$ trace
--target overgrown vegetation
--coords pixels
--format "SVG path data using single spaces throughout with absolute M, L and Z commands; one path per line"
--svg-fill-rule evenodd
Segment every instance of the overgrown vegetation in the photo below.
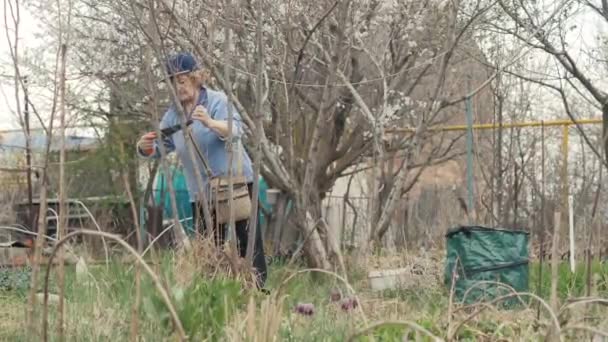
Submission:
M 357 308 L 345 310 L 332 296 L 337 290 L 343 298 L 350 295 L 346 286 L 330 275 L 305 272 L 295 276 L 285 284 L 285 278 L 302 269 L 284 264 L 272 264 L 268 287 L 274 291 L 270 296 L 243 287 L 242 283 L 221 275 L 197 274 L 185 285 L 175 279 L 176 270 L 174 255 L 165 255 L 156 268 L 166 278 L 165 287 L 169 290 L 183 326 L 192 341 L 217 341 L 224 340 L 251 341 L 255 334 L 259 341 L 271 341 L 275 337 L 282 341 L 345 341 L 362 328 L 377 322 L 386 322 L 356 341 L 393 341 L 402 339 L 432 341 L 428 336 L 402 322 L 410 322 L 443 339 L 475 310 L 474 306 L 466 310 L 456 302 L 452 307 L 453 317 L 449 318 L 449 291 L 439 283 L 430 283 L 423 287 L 394 289 L 377 292 L 371 291 L 360 267 L 354 268 L 349 276 L 361 309 Z M 110 341 L 128 340 L 135 285 L 133 268 L 115 259 L 111 264 L 90 266 L 88 275 L 77 274 L 73 267 L 66 269 L 66 340 Z M 460 326 L 459 331 L 452 331 L 454 339 L 464 341 L 495 340 L 536 340 L 546 335 L 550 314 L 541 307 L 540 321 L 536 320 L 537 302 L 530 300 L 529 306 L 505 310 L 491 307 Z M 139 316 L 140 338 L 147 340 L 163 340 L 171 337 L 174 331 L 168 312 L 149 279 L 142 279 L 142 308 Z M 5 289 L 0 290 L 0 303 L 3 307 L 0 339 L 15 341 L 25 340 L 26 336 L 21 324 L 26 303 L 25 292 Z M 559 295 L 562 303 L 585 295 L 585 269 L 580 264 L 575 274 L 571 274 L 568 263 L 560 264 Z M 592 268 L 596 281 L 591 291 L 597 296 L 608 296 L 608 266 L 595 261 Z M 608 328 L 604 306 L 584 306 L 586 314 L 583 321 L 588 326 Z M 544 271 L 541 292 L 537 293 L 539 263 L 533 263 L 530 270 L 530 290 L 548 300 L 550 275 Z M 583 318 L 571 315 L 582 307 L 557 313 L 563 326 Z M 304 315 L 295 311 L 296 305 L 308 302 L 314 306 L 314 315 Z M 51 300 L 50 319 L 50 335 L 54 341 L 56 307 Z M 579 331 L 565 333 L 571 338 L 585 336 Z M 57 293 L 56 283 L 50 292 Z M 268 329 L 269 324 L 276 330 Z
M 511 294 L 522 306 L 506 308 L 497 303 L 465 306 L 456 302 L 441 280 L 441 238 L 447 227 L 466 222 L 529 231 L 533 244 L 554 241 L 553 256 L 566 254 L 569 218 L 576 225 L 573 256 L 582 261 L 582 254 L 603 255 L 605 242 L 602 218 L 607 217 L 602 177 L 608 154 L 608 97 L 599 81 L 606 79 L 608 47 L 605 31 L 594 26 L 576 35 L 577 25 L 589 23 L 608 25 L 608 2 L 596 0 L 536 1 L 487 0 L 459 1 L 294 0 L 290 1 L 250 0 L 152 1 L 4 0 L 4 27 L 10 75 L 15 127 L 22 128 L 26 146 L 17 146 L 14 155 L 2 155 L 3 170 L 0 221 L 14 229 L 14 217 L 3 212 L 25 197 L 23 173 L 36 171 L 41 178 L 32 196 L 40 198 L 34 262 L 29 269 L 0 269 L 0 340 L 42 340 L 44 267 L 38 257 L 49 250 L 44 235 L 65 236 L 72 228 L 65 211 L 48 205 L 46 199 L 57 197 L 63 209 L 67 198 L 111 194 L 121 197 L 120 209 L 106 207 L 85 215 L 99 231 L 116 233 L 112 240 L 133 246 L 127 259 L 114 250 L 109 265 L 92 263 L 86 272 L 61 265 L 51 273 L 49 329 L 51 340 L 169 340 L 173 339 L 251 341 L 444 340 L 551 340 L 607 337 L 608 267 L 596 261 L 589 270 L 580 262 L 573 274 L 563 261 L 552 276 L 548 262 L 541 273 L 538 264 L 531 264 L 529 293 Z M 134 152 L 135 141 L 142 133 L 159 128 L 159 121 L 172 98 L 162 71 L 163 60 L 176 51 L 191 51 L 200 59 L 208 88 L 223 91 L 245 125 L 244 143 L 269 187 L 279 192 L 271 226 L 277 253 L 298 248 L 304 262 L 272 264 L 267 295 L 250 289 L 247 269 L 232 254 L 202 245 L 147 254 L 145 265 L 130 262 L 143 259 L 140 232 L 147 230 L 143 208 L 151 204 L 140 196 L 149 191 L 156 168 L 169 171 L 169 157 L 157 163 L 142 162 Z M 424 259 L 425 265 L 412 273 L 403 287 L 378 293 L 369 290 L 367 271 L 403 266 L 400 259 Z M 65 138 L 67 126 L 76 122 L 94 125 L 101 139 L 95 150 L 79 154 L 55 143 Z M 595 117 L 602 113 L 604 129 L 582 127 L 578 122 L 556 123 L 531 132 L 514 122 Z M 33 47 L 23 35 L 28 13 L 39 22 L 45 45 Z M 40 129 L 47 141 L 37 144 L 36 158 L 30 163 L 30 128 Z M 467 125 L 466 151 L 463 127 L 444 127 L 465 122 L 493 124 L 493 130 L 475 131 Z M 173 237 L 183 243 L 185 234 L 174 217 Z M 82 237 L 82 256 L 96 254 Z M 569 158 L 568 139 L 579 143 L 574 154 Z M 284 231 L 289 235 L 287 248 L 278 243 Z M 47 228 L 49 211 L 59 217 Z M 580 38 L 592 35 L 592 44 Z M 469 197 L 464 201 L 465 179 Z

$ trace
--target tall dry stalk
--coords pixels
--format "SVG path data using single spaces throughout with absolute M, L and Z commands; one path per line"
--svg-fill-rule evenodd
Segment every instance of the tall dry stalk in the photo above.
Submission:
M 131 319 L 130 338 L 131 341 L 138 341 L 138 331 L 139 323 L 138 325 L 139 308 L 141 300 L 141 266 L 137 263 L 135 266 L 135 300 L 132 309 Z M 123 172 L 123 180 L 130 204 L 133 217 L 134 227 L 136 229 L 137 247 L 137 252 L 141 257 L 143 248 L 141 232 L 140 228 L 138 210 L 132 193 L 128 176 L 128 172 Z M 124 157 L 124 149 L 122 153 Z
M 455 286 L 458 274 L 457 272 L 458 268 L 458 264 L 461 260 L 457 257 L 456 261 L 455 266 L 452 272 L 451 279 L 448 303 L 448 311 L 447 309 L 448 318 L 447 335 L 450 336 L 452 331 L 452 326 L 453 314 L 454 310 L 453 308 L 454 304 Z
M 558 298 L 558 293 L 557 289 L 559 277 L 558 271 L 559 265 L 559 256 L 558 249 L 560 238 L 559 240 L 561 221 L 561 214 L 559 211 L 554 214 L 554 222 L 553 237 L 551 255 L 551 284 L 550 301 L 551 307 L 556 313 L 559 309 Z
M 263 104 L 263 72 L 264 68 L 263 41 L 263 33 L 262 29 L 263 21 L 263 0 L 257 0 L 258 4 L 256 19 L 256 78 L 255 99 L 256 107 L 254 116 L 255 130 L 253 135 L 254 143 L 253 157 L 254 169 L 254 179 L 252 195 L 253 199 L 249 224 L 248 240 L 246 254 L 247 264 L 251 265 L 253 261 L 254 246 L 256 242 L 256 237 L 258 226 L 258 213 L 259 179 L 261 159 L 260 156 L 261 141 L 263 126 L 262 116 Z
M 158 94 L 159 96 L 158 86 L 154 78 L 152 69 L 153 59 L 153 53 L 150 48 L 146 48 L 144 52 L 144 56 L 143 60 L 145 73 L 145 81 L 147 89 L 151 96 L 152 102 L 151 100 L 150 108 L 154 122 L 154 126 L 157 128 L 160 121 L 160 116 L 158 110 Z M 176 196 L 173 182 L 169 179 L 170 172 L 166 158 L 162 158 L 159 163 L 166 179 L 168 179 L 167 184 L 171 208 L 173 213 L 173 229 L 184 231 L 179 221 Z M 166 157 L 166 151 L 164 145 L 160 144 L 161 155 Z M 158 129 L 157 133 L 160 137 L 160 132 Z M 183 236 L 180 232 L 178 236 Z
M 230 78 L 231 52 L 230 52 L 232 41 L 231 28 L 229 24 L 224 26 L 225 33 L 223 49 L 224 51 L 224 69 L 225 89 L 227 96 L 227 113 L 228 137 L 226 143 L 226 149 L 228 156 L 228 164 L 229 176 L 228 183 L 229 205 L 229 222 L 228 227 L 231 238 L 231 254 L 232 262 L 234 265 L 238 251 L 235 221 L 235 217 L 233 195 L 234 185 L 232 175 L 234 160 L 233 129 L 233 99 Z M 243 151 L 239 148 L 238 151 L 241 155 L 237 156 L 237 168 L 240 172 L 241 160 Z M 232 9 L 231 0 L 227 0 L 227 9 Z M 239 146 L 243 145 L 239 142 Z M 219 230 L 220 227 L 215 228 Z
M 24 77 L 23 83 L 24 89 L 24 107 L 24 122 L 25 142 L 26 164 L 27 189 L 28 205 L 28 225 L 32 226 L 34 218 L 33 205 L 33 196 L 32 173 L 32 156 L 31 141 L 30 118 L 29 108 L 28 83 L 27 77 Z
M 241 342 L 249 341 L 260 342 L 273 342 L 279 340 L 280 329 L 282 325 L 285 305 L 284 304 L 286 296 L 280 296 L 273 294 L 262 301 L 258 309 L 256 305 L 254 297 L 250 297 L 246 312 L 242 315 L 237 315 L 230 326 L 226 328 L 226 336 L 230 341 Z
M 50 150 L 53 134 L 53 125 L 56 111 L 58 94 L 57 82 L 60 54 L 61 50 L 59 48 L 55 60 L 54 85 L 51 109 L 48 121 L 50 126 L 44 127 L 47 137 L 44 153 L 43 164 L 41 168 L 41 176 L 42 180 L 40 190 L 40 203 L 38 215 L 37 230 L 38 234 L 34 246 L 34 253 L 32 262 L 31 279 L 30 287 L 26 312 L 26 318 L 27 334 L 33 337 L 38 331 L 35 322 L 35 309 L 37 305 L 37 300 L 36 293 L 38 286 L 38 280 L 42 251 L 47 230 L 47 222 L 46 218 L 48 206 L 47 200 L 48 186 L 49 182 L 48 173 Z M 15 30 L 15 44 L 14 49 L 11 49 L 11 56 L 16 76 L 20 75 L 17 40 L 18 36 L 18 29 Z M 19 17 L 14 18 L 14 23 L 17 28 L 19 27 Z M 19 2 L 15 2 L 16 9 L 15 13 L 19 13 Z M 8 27 L 8 23 L 5 10 L 5 25 Z M 10 40 L 7 29 L 7 39 Z M 18 87 L 17 81 L 15 86 Z M 5 9 L 7 3 L 5 1 Z M 17 96 L 19 91 L 16 91 Z
M 130 336 L 130 341 L 137 341 L 139 328 L 139 309 L 141 301 L 141 267 L 138 262 L 135 265 L 135 300 L 132 307 L 131 317 Z M 143 238 L 141 235 L 141 226 L 139 221 L 138 208 L 131 189 L 129 177 L 129 173 L 125 171 L 122 174 L 123 181 L 131 209 L 137 242 L 137 252 L 143 259 Z M 126 160 L 127 156 L 126 152 L 124 150 L 124 145 L 120 144 L 120 160 Z
M 36 335 L 37 333 L 34 314 L 37 303 L 37 299 L 36 294 L 38 286 L 38 277 L 42 251 L 47 230 L 46 213 L 48 207 L 47 200 L 48 176 L 46 166 L 43 170 L 43 180 L 40 195 L 40 205 L 37 224 L 38 230 L 38 234 L 35 241 L 34 254 L 32 264 L 30 292 L 28 297 L 28 301 L 26 317 L 26 321 L 28 328 L 28 333 Z
M 66 103 L 65 99 L 66 95 L 66 68 L 67 44 L 61 44 L 61 61 L 60 84 L 60 139 L 61 141 L 59 167 L 59 215 L 57 229 L 58 239 L 62 238 L 66 235 L 67 229 L 67 211 L 66 200 L 67 198 L 65 172 L 66 152 L 65 129 Z M 60 248 L 58 252 L 59 263 L 57 272 L 59 293 L 57 334 L 60 341 L 64 341 L 64 323 L 65 269 L 64 262 L 65 256 L 65 252 L 64 248 Z
M 20 65 L 19 46 L 19 36 L 21 20 L 20 13 L 20 4 L 18 0 L 14 2 L 5 0 L 3 3 L 4 23 L 7 44 L 9 48 L 9 52 L 12 60 L 14 72 L 14 92 L 16 107 L 19 119 L 21 119 L 20 83 L 22 80 Z M 27 331 L 31 333 L 35 331 L 34 318 L 33 319 L 35 300 L 35 287 L 32 286 L 28 302 L 28 307 L 26 311 L 26 322 L 28 329 Z M 45 232 L 36 239 L 36 247 L 41 246 L 35 250 L 40 250 L 44 237 Z M 40 211 L 42 212 L 43 203 L 46 203 L 46 193 L 41 194 L 41 201 Z M 37 269 L 35 261 L 32 271 L 32 279 L 35 279 Z M 29 134 L 26 134 L 26 144 L 29 144 Z M 11 30 L 14 33 L 12 38 L 10 34 Z M 9 21 L 13 26 L 9 27 Z M 43 211 L 46 213 L 46 206 Z M 31 219 L 29 223 L 33 223 Z M 45 202 L 42 202 L 43 197 Z
M 66 89 L 67 60 L 72 4 L 71 0 L 69 0 L 67 11 L 67 22 L 64 23 L 61 15 L 58 17 L 61 67 L 59 76 L 60 88 L 60 138 L 59 175 L 59 215 L 57 225 L 58 240 L 62 238 L 67 234 L 68 214 L 68 208 L 66 204 L 67 194 L 65 169 L 66 157 Z M 64 263 L 65 255 L 65 248 L 58 249 L 58 257 L 59 261 L 57 278 L 59 293 L 57 332 L 60 341 L 65 341 L 65 336 L 64 318 L 65 310 L 65 267 Z M 61 0 L 57 0 L 58 13 L 62 13 Z
M 602 172 L 604 168 L 600 160 L 599 167 L 599 176 L 598 183 L 594 199 L 591 216 L 591 222 L 587 232 L 588 236 L 587 251 L 586 270 L 587 268 L 586 291 L 586 295 L 589 296 L 591 295 L 592 280 L 591 271 L 592 258 L 593 238 L 600 240 L 600 234 L 594 234 L 597 226 L 600 224 L 599 217 L 596 217 L 599 198 L 602 188 Z
M 157 136 L 161 136 L 159 124 L 160 118 L 158 111 L 157 100 L 158 92 L 156 86 L 153 84 L 154 80 L 151 63 L 151 51 L 160 60 L 166 60 L 167 55 L 164 38 L 164 34 L 159 26 L 158 20 L 157 6 L 154 1 L 148 1 L 149 5 L 149 17 L 146 23 L 139 21 L 138 25 L 149 41 L 146 52 L 148 58 L 146 58 L 148 79 L 152 93 L 152 110 Z M 191 249 L 191 243 L 178 217 L 177 203 L 173 183 L 169 181 L 167 184 L 169 192 L 172 209 L 174 213 L 174 235 L 178 241 L 180 247 L 186 249 Z M 180 115 L 180 122 L 181 128 L 184 133 L 186 144 L 186 148 L 192 161 L 196 160 L 193 144 L 194 142 L 185 135 L 188 130 L 185 124 L 184 110 L 173 86 L 168 86 L 171 97 Z M 211 218 L 209 214 L 209 210 L 204 191 L 201 191 L 197 196 L 203 204 L 204 217 L 207 227 L 212 227 Z M 159 147 L 161 158 L 161 167 L 167 178 L 170 175 L 168 163 L 166 159 L 167 153 L 165 146 L 161 143 Z M 200 189 L 204 189 L 201 171 L 195 173 L 197 184 Z M 168 84 L 171 84 L 167 71 L 162 67 L 163 80 Z M 132 10 L 142 16 L 146 13 L 140 12 L 133 2 L 130 2 Z
M 537 293 L 542 297 L 542 288 L 543 266 L 545 259 L 545 235 L 546 231 L 545 216 L 546 202 L 545 204 L 546 193 L 545 166 L 545 131 L 544 120 L 541 124 L 541 211 L 540 234 L 540 245 L 539 276 L 537 288 Z M 540 317 L 540 303 L 537 309 L 537 321 Z

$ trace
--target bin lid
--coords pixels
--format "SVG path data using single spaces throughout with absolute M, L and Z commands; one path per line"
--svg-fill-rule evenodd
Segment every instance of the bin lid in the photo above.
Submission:
M 522 230 L 518 230 L 502 228 L 489 227 L 478 225 L 472 225 L 468 226 L 462 225 L 449 229 L 445 235 L 446 239 L 456 234 L 461 233 L 468 233 L 474 231 L 480 231 L 501 233 L 516 234 L 522 234 L 529 235 L 529 232 Z

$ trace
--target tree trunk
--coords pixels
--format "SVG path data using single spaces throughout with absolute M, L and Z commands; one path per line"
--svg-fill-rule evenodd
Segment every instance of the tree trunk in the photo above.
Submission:
M 308 210 L 297 214 L 299 225 L 302 233 L 305 254 L 308 260 L 309 267 L 318 268 L 327 270 L 331 269 L 331 263 L 330 265 L 328 254 L 318 229 L 317 221 L 313 217 Z

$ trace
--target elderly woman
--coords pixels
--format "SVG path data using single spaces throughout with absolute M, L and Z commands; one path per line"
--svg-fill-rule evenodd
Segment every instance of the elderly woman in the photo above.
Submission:
M 168 59 L 166 66 L 169 77 L 188 120 L 192 120 L 192 124 L 188 127 L 190 134 L 185 134 L 181 129 L 161 138 L 168 154 L 175 151 L 183 166 L 191 204 L 193 208 L 193 217 L 195 224 L 203 234 L 208 232 L 205 221 L 199 194 L 203 193 L 209 195 L 209 177 L 228 176 L 228 155 L 225 142 L 229 135 L 228 117 L 232 114 L 232 137 L 240 138 L 243 132 L 240 114 L 234 109 L 229 114 L 227 97 L 224 93 L 206 88 L 203 83 L 203 75 L 195 58 L 189 53 L 180 53 Z M 256 229 L 253 265 L 255 269 L 259 288 L 263 288 L 267 275 L 267 270 L 260 229 Z M 247 184 L 250 199 L 252 194 L 253 175 L 251 158 L 238 142 L 233 164 L 238 167 Z M 159 158 L 161 154 L 156 132 L 149 132 L 141 137 L 137 144 L 137 151 L 140 156 L 148 158 Z M 245 257 L 248 241 L 248 230 L 249 220 L 245 218 L 235 222 L 237 243 L 241 257 Z M 160 130 L 180 125 L 180 114 L 174 103 L 165 113 L 160 123 Z M 223 244 L 228 224 L 216 224 L 217 211 L 211 204 L 211 213 L 213 225 L 211 230 L 219 245 Z M 195 160 L 192 160 L 186 144 L 186 138 L 196 144 Z M 199 189 L 199 173 L 202 178 L 204 189 Z M 219 231 L 214 230 L 218 225 Z

